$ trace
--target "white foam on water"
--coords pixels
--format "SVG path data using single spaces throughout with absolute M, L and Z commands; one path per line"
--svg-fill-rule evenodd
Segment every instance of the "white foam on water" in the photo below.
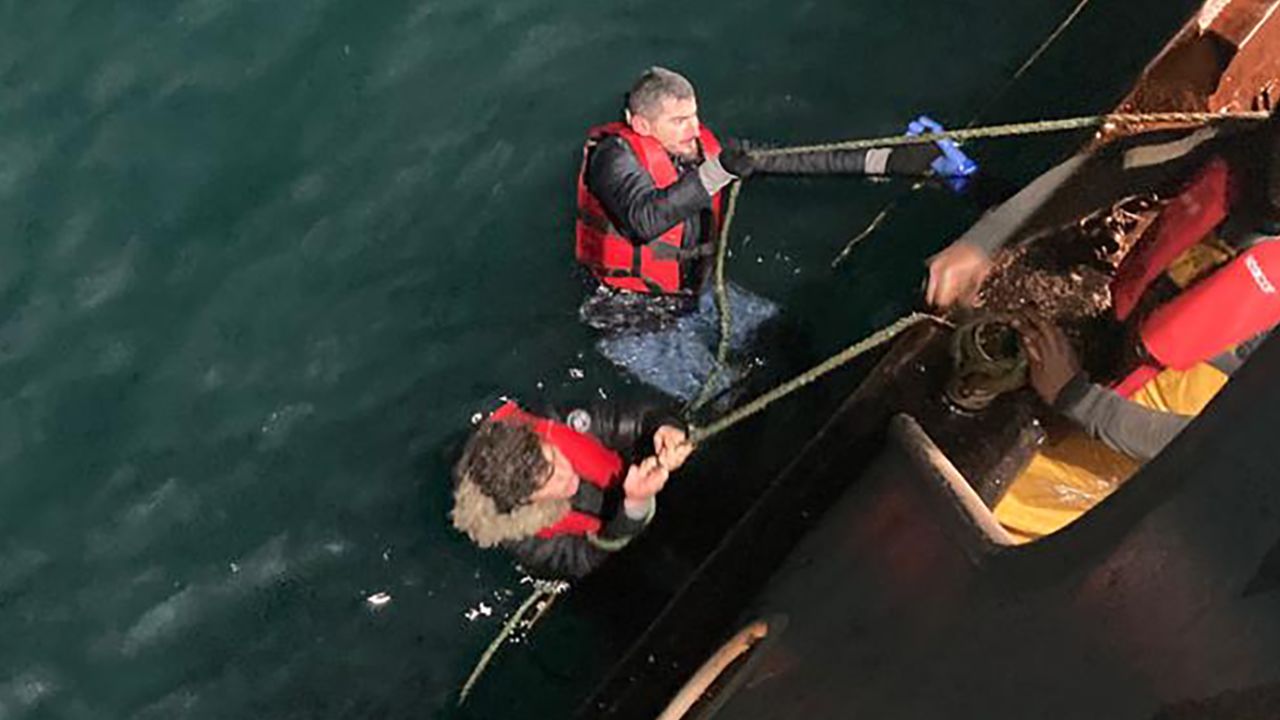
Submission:
M 111 258 L 101 264 L 90 273 L 79 278 L 75 284 L 75 302 L 81 309 L 93 309 L 122 293 L 134 278 L 134 264 L 138 246 L 136 242 L 129 242 Z
M 278 447 L 284 444 L 295 427 L 315 412 L 315 407 L 311 403 L 301 402 L 284 405 L 271 412 L 260 427 L 260 431 L 264 439 L 264 446 L 269 447 Z
M 46 158 L 52 147 L 52 137 L 20 136 L 16 135 L 0 136 L 0 199 L 11 194 L 24 185 L 29 177 L 33 175 Z
M 207 616 L 236 603 L 249 594 L 279 580 L 289 571 L 299 572 L 308 561 L 293 562 L 286 556 L 287 536 L 282 534 L 272 538 L 241 560 L 232 561 L 239 569 L 235 572 L 220 572 L 212 579 L 192 584 L 175 592 L 142 613 L 124 633 L 118 644 L 119 653 L 127 657 L 134 656 L 146 649 L 171 641 L 183 631 L 200 622 Z M 112 638 L 108 637 L 96 644 L 112 644 Z
M 0 718 L 22 717 L 59 691 L 60 685 L 54 673 L 47 668 L 41 667 L 33 667 L 22 671 L 6 680 L 0 680 Z
M 118 59 L 108 62 L 96 70 L 86 83 L 85 94 L 90 103 L 95 106 L 100 107 L 110 104 L 133 87 L 138 79 L 139 71 L 135 63 L 122 59 Z
M 134 500 L 113 518 L 106 526 L 90 529 L 85 535 L 87 548 L 86 555 L 92 559 L 133 555 L 143 551 L 161 541 L 170 530 L 193 517 L 197 512 L 201 502 L 198 491 L 189 487 L 178 478 L 170 477 L 159 485 L 136 495 Z
M 222 17 L 234 3 L 229 0 L 185 0 L 174 10 L 170 21 L 193 29 L 201 27 Z

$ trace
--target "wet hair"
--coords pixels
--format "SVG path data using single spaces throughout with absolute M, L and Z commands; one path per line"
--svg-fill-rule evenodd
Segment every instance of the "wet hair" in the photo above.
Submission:
M 685 77 L 674 71 L 658 66 L 653 66 L 648 69 L 636 80 L 627 96 L 627 109 L 633 114 L 651 118 L 661 109 L 661 104 L 665 98 L 685 99 L 695 97 L 694 87 Z
M 496 421 L 488 421 L 481 424 L 468 440 L 454 469 L 455 482 L 469 480 L 494 502 L 500 512 L 507 513 L 528 502 L 530 496 L 542 485 L 550 471 L 550 464 L 542 453 L 541 442 L 536 433 L 527 424 Z

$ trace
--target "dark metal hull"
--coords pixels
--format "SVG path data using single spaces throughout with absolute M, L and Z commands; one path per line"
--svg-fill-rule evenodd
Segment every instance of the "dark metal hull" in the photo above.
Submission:
M 1038 543 L 1015 547 L 985 509 L 1035 442 L 1027 399 L 1009 398 L 981 415 L 954 414 L 940 403 L 944 331 L 930 326 L 903 338 L 668 602 L 579 714 L 583 717 L 654 717 L 705 657 L 738 627 L 762 619 L 770 632 L 688 716 L 706 718 L 876 717 L 1091 718 L 1280 717 L 1280 459 L 1271 446 L 1280 426 L 1280 339 L 1261 349 L 1201 418 L 1165 452 L 1098 507 L 1067 529 Z M 1120 110 L 1248 110 L 1266 106 L 1280 70 L 1280 3 L 1236 0 L 1214 15 L 1202 10 L 1149 67 Z M 726 622 L 767 577 L 767 585 L 736 623 Z M 822 521 L 788 554 L 786 549 L 820 517 Z

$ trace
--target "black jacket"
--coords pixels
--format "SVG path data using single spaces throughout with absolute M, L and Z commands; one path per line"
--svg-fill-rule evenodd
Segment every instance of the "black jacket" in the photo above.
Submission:
M 600 201 L 614 225 L 622 235 L 637 244 L 647 243 L 679 223 L 686 222 L 681 248 L 690 249 L 713 242 L 712 195 L 704 185 L 698 171 L 701 162 L 672 158 L 679 177 L 673 185 L 659 189 L 625 140 L 618 136 L 610 136 L 597 143 L 589 152 L 585 181 L 588 188 Z M 852 151 L 833 151 L 755 158 L 755 173 L 789 175 L 810 175 L 833 174 L 926 176 L 939 151 L 935 145 L 913 145 L 887 149 Z M 705 279 L 708 253 L 684 264 L 682 283 L 683 287 L 698 288 Z
M 574 508 L 600 517 L 604 525 L 596 536 L 576 535 L 561 535 L 546 539 L 533 537 L 507 543 L 507 547 L 527 571 L 540 578 L 580 578 L 588 574 L 642 531 L 652 518 L 655 509 L 652 504 L 645 518 L 631 518 L 624 511 L 621 487 L 604 494 L 594 485 L 584 481 L 572 501 Z M 565 423 L 576 430 L 590 434 L 621 455 L 625 464 L 634 464 L 654 453 L 652 439 L 655 431 L 662 425 L 684 426 L 677 419 L 653 405 L 627 406 L 601 403 L 588 408 L 581 408 L 565 413 L 552 409 L 541 412 L 543 416 Z

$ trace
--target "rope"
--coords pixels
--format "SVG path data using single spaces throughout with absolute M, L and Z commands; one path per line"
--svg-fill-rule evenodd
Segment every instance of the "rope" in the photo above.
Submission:
M 1053 120 L 1036 121 L 987 126 L 911 136 L 898 135 L 875 138 L 858 139 L 819 144 L 757 150 L 749 153 L 759 158 L 836 151 L 845 151 L 931 143 L 944 139 L 959 141 L 1044 134 L 1099 127 L 1156 124 L 1182 124 L 1195 125 L 1230 120 L 1266 120 L 1268 113 L 1259 111 L 1234 113 L 1178 112 L 1134 114 L 1118 113 Z
M 1090 0 L 1081 0 L 1075 7 L 1028 57 L 1021 65 L 974 115 L 965 125 L 966 129 L 973 127 L 985 113 L 987 109 L 999 102 L 1017 82 L 1025 72 L 1037 62 L 1049 48 L 1067 29 L 1087 6 Z M 918 191 L 927 185 L 927 181 L 918 181 L 900 196 L 887 203 L 867 226 L 851 240 L 833 260 L 830 267 L 836 268 L 858 244 L 876 232 L 894 211 L 899 203 L 906 197 Z
M 711 398 L 714 385 L 726 363 L 731 337 L 731 319 L 725 275 L 725 265 L 729 236 L 742 184 L 738 179 L 731 184 L 721 230 L 717 239 L 717 248 L 714 274 L 715 280 L 715 300 L 719 318 L 719 339 L 715 363 L 697 398 L 686 408 L 686 417 L 697 411 Z
M 986 107 L 990 107 L 999 101 L 1030 67 L 1034 65 L 1049 48 L 1067 29 L 1083 11 L 1091 0 L 1081 0 L 1077 5 L 1010 77 L 1000 89 L 986 102 Z M 967 125 L 967 127 L 976 124 L 977 120 L 985 113 L 981 109 Z
M 777 401 L 864 354 L 886 343 L 909 328 L 923 321 L 933 321 L 951 325 L 947 320 L 928 314 L 915 312 L 905 316 L 846 348 L 840 352 L 792 379 L 787 381 L 704 427 L 691 427 L 687 441 L 696 445 L 705 441 L 758 413 Z
M 851 239 L 836 257 L 832 261 L 830 265 L 833 268 L 837 267 L 851 252 L 855 247 L 876 231 L 891 214 L 903 197 L 924 187 L 925 182 L 916 182 L 902 197 L 896 198 L 887 203 L 858 235 Z
M 526 626 L 526 630 L 531 629 L 546 612 L 558 596 L 569 589 L 569 583 L 560 581 L 533 580 L 534 590 L 504 625 L 501 630 L 482 655 L 460 691 L 457 706 L 462 705 L 500 647 L 515 630 L 523 619 L 524 615 L 542 599 L 547 599 Z
M 1229 120 L 1266 120 L 1268 112 L 1256 111 L 1239 113 L 1175 112 L 1134 114 L 1117 113 L 1062 119 L 1005 124 L 909 136 L 900 135 L 750 151 L 755 157 L 770 157 L 836 151 L 845 151 L 931 143 L 943 139 L 958 141 L 1043 134 L 1099 127 L 1151 124 L 1204 124 Z M 710 398 L 714 384 L 726 360 L 730 335 L 730 319 L 724 276 L 724 267 L 729 235 L 742 182 L 736 180 L 731 187 L 728 204 L 718 240 L 715 280 L 716 301 L 720 317 L 720 335 L 716 363 L 696 398 L 686 409 L 686 418 L 704 405 Z M 851 241 L 832 264 L 837 264 L 860 241 L 871 234 L 888 216 L 892 208 L 892 203 L 883 209 L 871 225 Z
M 1096 127 L 1151 123 L 1192 124 L 1215 122 L 1230 119 L 1263 120 L 1269 116 L 1264 112 L 1239 113 L 1177 113 L 1113 114 L 1055 120 L 999 125 L 911 136 L 894 136 L 754 151 L 754 155 L 765 157 L 842 150 L 853 150 L 929 143 L 946 138 L 958 141 L 1049 133 Z M 948 321 L 929 314 L 916 312 L 905 316 L 848 347 L 810 369 L 703 427 L 691 426 L 687 442 L 698 445 L 759 413 L 774 403 L 866 353 L 886 343 L 916 324 L 929 320 L 950 325 Z M 716 301 L 720 316 L 720 338 L 716 365 L 690 410 L 696 410 L 708 400 L 716 378 L 727 358 L 731 322 L 724 271 L 729 234 L 742 184 L 736 180 L 732 185 L 718 242 L 715 276 Z M 529 630 L 547 611 L 556 598 L 570 587 L 566 582 L 534 581 L 534 590 L 506 623 L 482 655 L 460 691 L 458 705 L 462 705 L 498 650 L 522 622 L 525 614 L 541 600 L 546 600 L 526 626 Z M 851 246 L 871 232 L 881 217 L 871 227 L 852 242 Z

